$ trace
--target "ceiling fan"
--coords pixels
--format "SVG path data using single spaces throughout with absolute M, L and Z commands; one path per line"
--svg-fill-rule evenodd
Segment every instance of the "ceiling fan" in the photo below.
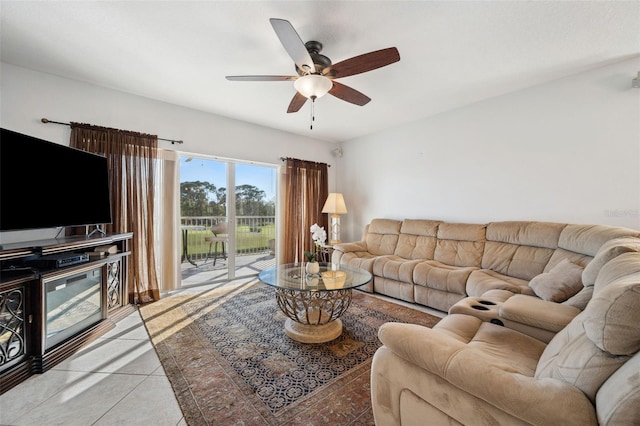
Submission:
M 313 102 L 318 98 L 328 93 L 344 101 L 361 106 L 367 104 L 371 99 L 362 93 L 334 80 L 336 79 L 362 73 L 386 66 L 400 60 L 399 51 L 394 47 L 383 49 L 367 53 L 333 64 L 329 58 L 321 54 L 322 44 L 316 41 L 310 41 L 303 43 L 300 37 L 290 22 L 283 19 L 271 18 L 270 22 L 285 49 L 295 63 L 295 68 L 298 75 L 290 76 L 264 75 L 228 76 L 226 78 L 233 81 L 294 81 L 294 86 L 297 91 L 289 105 L 287 113 L 298 112 L 309 98 Z

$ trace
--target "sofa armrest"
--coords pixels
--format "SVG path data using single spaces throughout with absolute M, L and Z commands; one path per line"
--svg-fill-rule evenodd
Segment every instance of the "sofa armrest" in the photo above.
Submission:
M 577 315 L 581 312 L 578 308 L 571 306 L 543 300 L 536 297 L 517 294 L 511 297 L 499 306 L 499 316 L 507 320 L 550 331 L 557 332 L 561 330 Z
M 339 251 L 344 253 L 353 252 L 364 252 L 368 251 L 367 249 L 367 245 L 365 241 L 360 241 L 356 242 L 338 243 L 333 246 L 334 251 Z

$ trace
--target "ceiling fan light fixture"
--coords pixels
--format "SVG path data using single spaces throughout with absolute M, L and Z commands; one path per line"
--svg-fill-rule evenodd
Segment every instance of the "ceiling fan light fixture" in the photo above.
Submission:
M 332 81 L 328 78 L 321 75 L 313 74 L 309 74 L 299 78 L 294 81 L 294 87 L 298 92 L 307 98 L 312 99 L 320 98 L 329 92 L 333 86 Z

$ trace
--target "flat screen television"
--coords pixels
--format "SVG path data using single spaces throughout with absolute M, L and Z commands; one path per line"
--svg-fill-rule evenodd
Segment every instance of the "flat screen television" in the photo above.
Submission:
M 5 129 L 0 129 L 0 231 L 9 231 L 60 227 L 108 224 L 112 222 L 109 185 L 109 171 L 106 157 Z

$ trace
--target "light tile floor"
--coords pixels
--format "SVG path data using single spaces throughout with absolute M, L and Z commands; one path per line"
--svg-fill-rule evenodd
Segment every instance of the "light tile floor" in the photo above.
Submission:
M 138 311 L 118 322 L 115 328 L 71 357 L 43 374 L 35 375 L 0 396 L 0 426 L 44 425 L 85 426 L 92 425 L 101 426 L 122 425 L 187 426 L 170 384 L 160 363 Z M 394 302 L 438 316 L 443 317 L 445 313 L 381 296 L 374 295 L 382 299 Z M 170 293 L 197 293 L 205 291 L 218 283 L 182 289 Z M 242 280 L 253 281 L 256 277 Z
M 117 323 L 115 328 L 74 355 L 43 374 L 35 375 L 0 396 L 0 425 L 63 425 L 67 426 L 108 425 L 152 425 L 165 426 L 186 425 L 183 416 L 168 380 L 152 345 L 138 311 Z

